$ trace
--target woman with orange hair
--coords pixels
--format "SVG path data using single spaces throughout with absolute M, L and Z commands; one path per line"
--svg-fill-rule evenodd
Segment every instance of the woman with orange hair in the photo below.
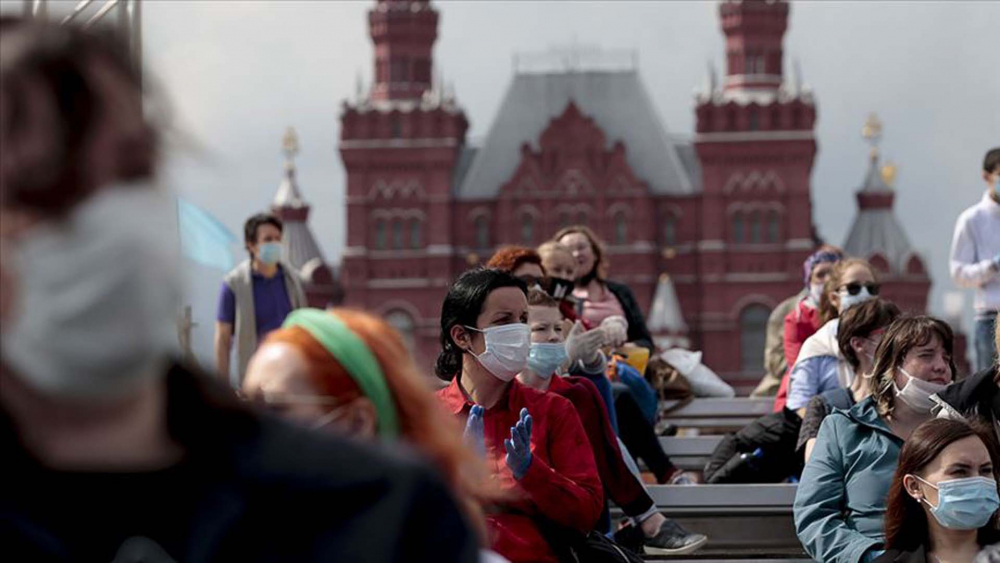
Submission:
M 485 541 L 485 526 L 479 501 L 491 498 L 485 487 L 488 478 L 480 461 L 463 443 L 461 428 L 438 404 L 414 364 L 399 333 L 383 320 L 367 313 L 348 309 L 301 309 L 289 314 L 282 328 L 269 334 L 250 361 L 242 388 L 245 396 L 316 429 L 325 429 L 367 440 L 400 440 L 410 443 L 442 473 L 466 511 L 466 518 L 478 529 L 481 541 Z

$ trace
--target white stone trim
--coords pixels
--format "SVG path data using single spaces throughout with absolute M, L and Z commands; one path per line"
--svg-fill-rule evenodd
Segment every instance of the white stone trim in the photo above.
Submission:
M 366 287 L 369 289 L 398 289 L 421 288 L 425 288 L 430 286 L 428 278 L 394 278 L 392 279 L 371 279 L 367 281 Z
M 405 139 L 396 138 L 392 139 L 360 139 L 341 141 L 338 147 L 342 150 L 361 149 L 398 149 L 421 148 L 449 148 L 458 146 L 458 140 L 454 138 L 431 138 Z
M 695 143 L 732 142 L 739 142 L 752 141 L 756 142 L 769 141 L 812 140 L 815 138 L 812 130 L 794 131 L 796 130 L 788 130 L 784 131 L 756 131 L 734 132 L 703 133 L 695 136 Z
M 799 238 L 797 239 L 790 239 L 786 241 L 785 248 L 792 250 L 812 250 L 814 246 L 813 240 L 805 238 Z
M 454 252 L 454 247 L 449 244 L 430 244 L 425 249 L 427 256 L 451 256 Z
M 719 251 L 724 250 L 728 247 L 724 240 L 712 239 L 708 240 L 701 240 L 697 242 L 696 247 L 699 251 Z
M 367 247 L 363 246 L 346 246 L 341 253 L 342 257 L 346 257 L 367 256 Z

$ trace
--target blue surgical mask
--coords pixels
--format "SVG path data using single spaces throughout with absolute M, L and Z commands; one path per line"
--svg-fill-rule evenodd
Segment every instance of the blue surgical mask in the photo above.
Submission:
M 528 366 L 535 374 L 544 379 L 548 379 L 567 359 L 567 354 L 564 343 L 532 343 L 530 349 L 528 359 Z
M 259 244 L 258 255 L 258 259 L 263 263 L 269 265 L 273 265 L 277 264 L 281 257 L 281 243 L 273 242 Z
M 996 481 L 985 477 L 972 477 L 942 481 L 934 485 L 914 474 L 915 478 L 938 491 L 938 506 L 933 506 L 925 499 L 920 499 L 929 506 L 934 517 L 945 528 L 957 530 L 974 530 L 985 526 L 1000 506 Z

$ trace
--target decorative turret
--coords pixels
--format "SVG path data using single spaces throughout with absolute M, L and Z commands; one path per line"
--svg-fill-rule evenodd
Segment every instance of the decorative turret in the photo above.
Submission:
M 432 49 L 437 36 L 438 13 L 430 4 L 429 0 L 378 0 L 376 5 L 369 13 L 369 31 L 374 44 L 375 54 L 374 81 L 371 97 L 376 100 L 418 100 L 432 87 Z
M 923 259 L 912 247 L 906 234 L 894 212 L 896 166 L 890 163 L 882 164 L 878 146 L 882 136 L 882 124 L 876 114 L 870 114 L 862 129 L 862 137 L 871 145 L 868 167 L 860 187 L 856 192 L 858 211 L 843 247 L 847 254 L 866 259 L 877 269 L 886 288 L 886 297 L 897 302 L 905 311 L 924 312 L 926 305 L 930 282 Z
M 647 326 L 653 336 L 656 347 L 663 350 L 677 347 L 684 348 L 689 347 L 688 331 L 672 279 L 667 273 L 660 274 L 647 322 Z
M 283 138 L 282 149 L 285 156 L 285 176 L 277 191 L 271 207 L 273 213 L 281 219 L 284 224 L 282 241 L 284 260 L 298 271 L 303 280 L 308 302 L 312 306 L 321 308 L 331 305 L 339 304 L 343 297 L 343 293 L 333 271 L 327 263 L 307 223 L 310 207 L 303 199 L 297 185 L 294 160 L 299 151 L 298 139 L 294 129 L 289 126 Z

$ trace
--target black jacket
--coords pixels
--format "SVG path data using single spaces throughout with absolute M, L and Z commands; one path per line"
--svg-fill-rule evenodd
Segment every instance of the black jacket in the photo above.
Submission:
M 726 435 L 711 455 L 704 471 L 705 481 L 710 484 L 739 483 L 777 483 L 800 473 L 802 468 L 802 457 L 795 449 L 802 421 L 796 412 L 786 408 L 781 411 L 760 417 L 734 434 Z M 762 456 L 758 459 L 740 460 L 742 454 L 751 454 L 759 448 Z
M 654 349 L 652 337 L 646 325 L 643 313 L 634 295 L 627 285 L 610 281 L 603 281 L 621 305 L 628 323 L 628 340 L 640 346 L 648 348 L 652 353 Z
M 168 428 L 187 453 L 177 467 L 146 473 L 93 473 L 53 471 L 40 466 L 20 445 L 10 419 L 0 412 L 0 439 L 7 482 L 0 493 L 0 544 L 11 561 L 168 561 L 191 562 L 222 561 L 477 561 L 477 542 L 442 481 L 412 454 L 390 452 L 309 431 L 248 409 L 219 383 L 175 365 L 168 374 Z M 141 554 L 122 558 L 128 549 L 140 549 Z
M 976 418 L 989 425 L 996 430 L 1000 429 L 1000 391 L 995 380 L 997 367 L 993 367 L 979 372 L 959 382 L 952 384 L 932 398 L 941 409 L 939 416 L 946 416 L 951 419 L 961 417 L 971 419 Z

